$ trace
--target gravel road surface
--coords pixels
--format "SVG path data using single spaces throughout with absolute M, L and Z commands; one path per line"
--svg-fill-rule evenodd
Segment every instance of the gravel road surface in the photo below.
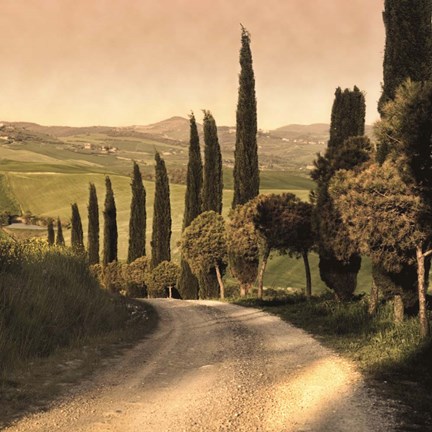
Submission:
M 156 330 L 86 383 L 76 387 L 47 411 L 25 417 L 5 431 L 129 432 L 232 431 L 265 432 L 312 431 L 387 432 L 395 430 L 391 412 L 385 401 L 380 400 L 374 392 L 366 387 L 354 365 L 322 346 L 308 334 L 262 311 L 213 301 L 185 301 L 161 299 L 150 301 L 159 314 L 160 321 Z

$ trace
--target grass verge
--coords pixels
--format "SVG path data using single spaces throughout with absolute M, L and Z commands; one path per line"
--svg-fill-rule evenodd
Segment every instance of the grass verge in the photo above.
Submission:
M 21 242 L 0 239 L 0 429 L 7 423 L 27 412 L 43 408 L 65 388 L 80 381 L 97 368 L 103 366 L 106 357 L 111 357 L 142 337 L 154 327 L 157 315 L 150 306 L 139 302 L 113 296 L 101 290 L 96 280 L 90 272 L 84 258 L 75 255 L 67 248 L 49 247 L 44 239 Z
M 253 299 L 234 300 L 237 305 L 256 307 L 275 315 L 309 332 L 322 343 L 355 362 L 363 373 L 368 384 L 387 400 L 396 401 L 401 410 L 398 420 L 402 431 L 417 430 L 426 430 L 432 423 L 432 395 L 430 391 L 432 387 L 432 340 L 422 342 L 419 336 L 417 317 L 407 318 L 403 323 L 395 325 L 393 321 L 392 307 L 389 303 L 381 305 L 375 317 L 370 317 L 367 310 L 367 296 L 359 297 L 354 301 L 342 305 L 325 294 L 308 301 L 301 295 L 294 294 L 281 299 L 267 299 L 260 301 Z

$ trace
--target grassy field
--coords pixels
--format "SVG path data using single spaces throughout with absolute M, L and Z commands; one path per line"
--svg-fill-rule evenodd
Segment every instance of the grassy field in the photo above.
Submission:
M 0 211 L 7 211 L 13 213 L 19 212 L 20 209 L 15 197 L 12 192 L 8 180 L 8 175 L 0 175 Z

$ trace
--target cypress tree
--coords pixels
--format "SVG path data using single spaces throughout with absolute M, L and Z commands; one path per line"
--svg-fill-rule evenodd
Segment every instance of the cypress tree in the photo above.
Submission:
M 236 134 L 234 172 L 234 194 L 232 206 L 234 209 L 236 205 L 245 203 L 259 194 L 259 175 L 257 137 L 257 109 L 255 91 L 255 81 L 252 63 L 252 55 L 250 47 L 250 34 L 242 25 L 240 60 L 241 69 L 239 80 L 238 100 L 236 118 Z
M 383 120 L 387 120 L 385 111 L 386 103 L 395 99 L 396 92 L 402 83 L 408 79 L 415 81 L 425 81 L 432 80 L 432 0 L 385 0 L 383 18 L 386 35 L 385 49 L 383 67 L 383 81 L 382 94 L 378 104 L 378 109 Z M 417 287 L 417 272 L 415 266 L 407 264 L 400 273 L 390 273 L 378 265 L 374 266 L 373 275 L 375 284 L 381 291 L 385 290 L 404 294 L 401 296 L 396 293 L 395 304 L 399 303 L 402 310 L 403 304 L 408 305 L 412 304 L 413 293 Z M 377 154 L 376 159 L 379 164 L 383 164 L 390 154 L 395 152 L 395 142 L 387 139 L 381 139 L 377 146 Z M 418 149 L 411 148 L 410 152 L 419 154 Z
M 351 169 L 367 160 L 369 156 L 370 142 L 365 138 L 359 138 L 364 135 L 365 113 L 365 101 L 363 93 L 355 86 L 353 91 L 346 89 L 337 88 L 331 114 L 330 138 L 324 156 L 318 155 L 312 177 L 317 183 L 315 218 L 316 230 L 318 234 L 319 258 L 319 267 L 321 279 L 332 289 L 340 300 L 349 299 L 356 287 L 357 276 L 361 263 L 361 258 L 350 241 L 345 228 L 328 192 L 329 181 L 338 169 Z
M 156 164 L 155 167 L 155 192 L 153 218 L 152 241 L 151 240 L 152 254 L 151 267 L 154 268 L 163 261 L 170 261 L 171 257 L 170 249 L 171 231 L 171 226 L 172 222 L 171 218 L 170 197 L 169 182 L 165 163 L 157 151 L 155 157 Z
M 195 118 L 192 112 L 190 116 L 190 133 L 189 156 L 187 172 L 185 200 L 185 206 L 183 222 L 183 230 L 188 227 L 193 220 L 201 213 L 201 195 L 203 179 L 203 170 L 200 149 L 199 137 Z M 198 299 L 199 285 L 198 280 L 192 272 L 188 263 L 182 256 L 180 266 L 180 273 L 178 283 L 178 289 L 183 299 Z
M 132 182 L 131 185 L 132 193 L 129 228 L 129 238 L 128 263 L 132 262 L 136 259 L 145 255 L 146 225 L 146 192 L 143 184 L 142 177 L 138 164 L 134 161 Z
M 71 205 L 72 212 L 71 223 L 71 245 L 74 250 L 78 253 L 84 252 L 84 246 L 83 231 L 81 219 L 78 207 L 79 206 L 75 203 Z
M 104 207 L 104 246 L 103 263 L 105 266 L 114 261 L 117 261 L 117 247 L 118 237 L 116 215 L 116 206 L 110 178 L 107 176 L 105 180 L 106 189 L 106 193 Z
M 49 245 L 53 245 L 55 243 L 55 239 L 54 224 L 53 219 L 50 218 L 48 219 L 47 230 L 48 235 L 47 240 Z
M 383 114 L 383 107 L 386 102 L 394 99 L 397 88 L 409 77 L 414 81 L 423 81 L 432 79 L 432 4 L 431 0 L 385 0 L 385 9 L 383 13 L 383 18 L 386 34 L 385 51 L 383 65 L 383 81 L 382 94 L 378 106 L 380 113 Z
M 62 227 L 61 221 L 60 218 L 57 218 L 57 230 L 56 245 L 60 246 L 64 246 L 65 245 L 65 241 L 63 236 Z
M 214 211 L 221 214 L 222 210 L 223 175 L 222 168 L 222 157 L 218 140 L 216 123 L 210 111 L 204 111 L 204 138 L 205 144 L 204 155 L 205 159 L 202 195 L 202 203 L 203 211 Z
M 89 189 L 88 218 L 88 247 L 89 265 L 98 264 L 100 260 L 99 253 L 99 214 L 98 201 L 96 189 L 95 185 L 90 182 Z

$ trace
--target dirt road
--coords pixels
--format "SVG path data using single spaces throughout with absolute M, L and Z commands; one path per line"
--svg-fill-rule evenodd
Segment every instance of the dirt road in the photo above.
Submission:
M 371 431 L 375 432 L 395 430 L 392 418 L 384 403 L 366 388 L 359 374 L 352 365 L 325 348 L 304 332 L 284 323 L 280 319 L 254 309 L 215 302 L 185 302 L 174 300 L 151 300 L 161 318 L 157 330 L 112 364 L 110 368 L 83 385 L 50 410 L 24 419 L 6 431 L 69 431 L 172 432 L 189 431 L 261 431 L 306 431 Z

